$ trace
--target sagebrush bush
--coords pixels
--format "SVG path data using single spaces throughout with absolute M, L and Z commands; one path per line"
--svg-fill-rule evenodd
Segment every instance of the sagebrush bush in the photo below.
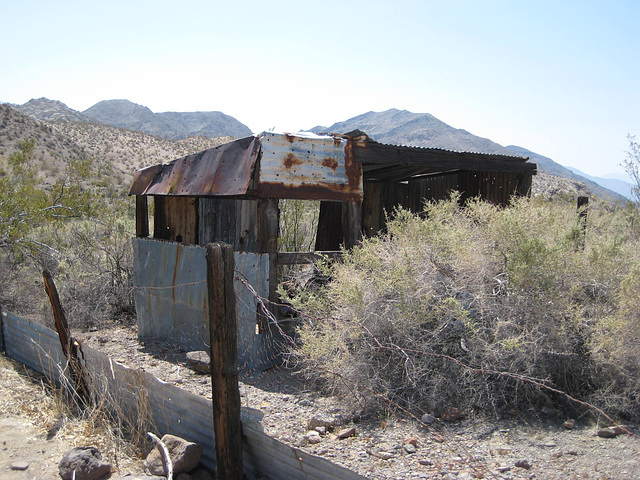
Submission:
M 571 408 L 577 406 L 555 389 L 619 415 L 639 418 L 640 332 L 640 256 L 634 224 L 635 211 L 591 205 L 586 235 L 573 203 L 553 202 L 538 198 L 517 200 L 510 208 L 500 208 L 478 200 L 460 207 L 456 194 L 450 200 L 427 204 L 420 215 L 399 209 L 390 217 L 385 235 L 368 239 L 345 255 L 343 261 L 326 267 L 332 280 L 325 287 L 300 291 L 292 301 L 304 314 L 297 347 L 292 351 L 308 375 L 324 381 L 325 385 L 343 393 L 360 392 L 362 399 L 374 399 L 405 409 L 440 413 L 449 407 L 493 413 L 549 406 Z

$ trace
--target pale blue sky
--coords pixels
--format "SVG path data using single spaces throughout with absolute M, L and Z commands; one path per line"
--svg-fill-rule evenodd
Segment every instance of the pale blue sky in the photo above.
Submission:
M 158 111 L 219 110 L 238 119 L 257 132 L 274 128 L 289 131 L 331 124 L 365 112 L 396 108 L 429 113 L 449 124 L 506 145 L 519 145 L 596 176 L 619 170 L 627 147 L 627 134 L 640 135 L 640 0 L 565 1 L 487 0 L 333 2 L 233 1 L 76 1 L 0 0 L 0 67 L 0 101 L 19 103 L 45 96 L 81 111 L 104 99 L 124 98 Z

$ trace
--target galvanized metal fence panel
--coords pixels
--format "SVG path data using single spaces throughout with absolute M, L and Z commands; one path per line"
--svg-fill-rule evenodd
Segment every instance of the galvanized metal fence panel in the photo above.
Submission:
M 165 340 L 191 350 L 209 350 L 209 324 L 205 248 L 201 246 L 137 238 L 134 241 L 134 265 L 135 299 L 140 337 L 151 337 Z M 240 368 L 246 371 L 265 370 L 275 364 L 278 347 L 279 332 L 274 328 L 259 332 L 257 328 L 258 312 L 256 295 L 264 298 L 268 297 L 269 259 L 267 254 L 236 252 L 234 258 L 237 272 L 234 284 L 238 325 L 238 361 Z M 247 283 L 255 290 L 255 294 L 247 288 Z
M 51 380 L 59 384 L 66 365 L 66 359 L 62 351 L 59 338 L 56 332 L 38 323 L 20 318 L 10 312 L 2 311 L 2 336 L 4 340 L 4 348 L 6 355 L 34 370 L 43 373 Z
M 131 426 L 145 427 L 144 418 L 148 418 L 147 426 L 160 435 L 170 433 L 203 445 L 202 463 L 209 468 L 215 468 L 215 441 L 211 400 L 191 393 L 157 379 L 149 373 L 129 368 L 115 362 L 102 352 L 88 347 L 82 347 L 93 395 L 112 411 L 117 410 L 118 415 L 126 415 Z M 243 456 L 245 472 L 253 476 L 266 476 L 273 480 L 360 480 L 364 478 L 354 472 L 274 439 L 263 432 L 259 423 L 262 414 L 258 410 L 243 407 Z M 2 312 L 2 327 L 7 355 L 37 371 L 51 375 L 61 372 L 65 362 L 56 333 L 36 323 L 25 320 L 7 312 Z

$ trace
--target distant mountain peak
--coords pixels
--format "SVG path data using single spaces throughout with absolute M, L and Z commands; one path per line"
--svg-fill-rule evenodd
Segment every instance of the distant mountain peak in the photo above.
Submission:
M 126 99 L 102 100 L 83 112 L 72 110 L 60 101 L 41 98 L 32 100 L 22 105 L 13 105 L 14 108 L 38 120 L 49 121 L 86 122 L 95 122 L 129 130 L 138 131 L 172 140 L 177 140 L 192 136 L 217 137 L 230 136 L 238 138 L 252 135 L 252 131 L 245 125 L 234 118 L 219 111 L 179 112 L 155 113 L 149 108 Z
M 12 105 L 15 109 L 37 120 L 50 121 L 85 122 L 90 120 L 79 112 L 70 108 L 65 104 L 57 100 L 51 100 L 45 97 L 41 97 L 37 99 L 32 99 L 22 105 Z

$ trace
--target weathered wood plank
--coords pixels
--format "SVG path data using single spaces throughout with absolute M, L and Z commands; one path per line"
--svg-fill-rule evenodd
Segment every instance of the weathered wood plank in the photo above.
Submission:
M 240 412 L 240 395 L 238 381 L 239 374 L 237 348 L 237 323 L 235 303 L 234 278 L 235 264 L 233 246 L 226 244 L 210 244 L 206 246 L 207 280 L 209 295 L 211 369 L 216 457 L 217 477 L 227 480 L 241 480 L 243 476 L 242 449 L 242 426 Z

